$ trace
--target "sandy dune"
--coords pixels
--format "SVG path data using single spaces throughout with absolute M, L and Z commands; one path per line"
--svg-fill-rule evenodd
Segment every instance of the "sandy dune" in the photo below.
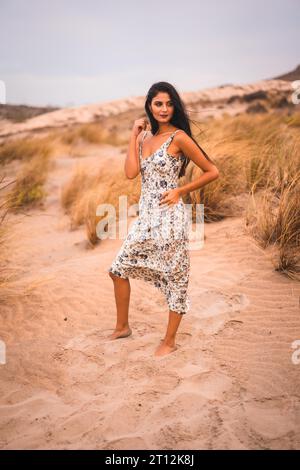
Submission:
M 249 101 L 245 100 L 245 95 L 260 92 L 266 93 L 266 100 L 278 102 L 281 98 L 285 98 L 290 102 L 293 89 L 290 82 L 278 80 L 261 80 L 253 83 L 243 84 L 227 84 L 222 86 L 212 87 L 191 92 L 183 92 L 179 91 L 187 107 L 188 113 L 192 119 L 205 118 L 211 116 L 217 117 L 222 116 L 224 112 L 233 115 L 246 111 L 249 105 Z M 6 136 L 19 135 L 24 135 L 30 132 L 89 122 L 110 116 L 116 116 L 127 111 L 136 111 L 136 113 L 144 111 L 145 96 L 134 96 L 123 100 L 117 100 L 61 109 L 46 113 L 27 120 L 24 122 L 12 124 L 9 120 L 0 120 L 0 140 Z
M 203 250 L 191 251 L 190 311 L 182 321 L 178 335 L 178 351 L 159 359 L 152 354 L 164 334 L 168 314 L 165 300 L 156 288 L 139 280 L 131 280 L 131 322 L 133 336 L 112 342 L 105 339 L 114 327 L 115 315 L 113 284 L 106 271 L 123 240 L 103 240 L 94 250 L 87 250 L 84 229 L 69 231 L 69 218 L 63 214 L 59 201 L 61 187 L 76 163 L 76 158 L 61 157 L 51 172 L 47 183 L 50 194 L 43 209 L 35 209 L 27 215 L 15 215 L 15 232 L 11 242 L 12 250 L 11 265 L 20 268 L 19 296 L 10 298 L 1 307 L 1 337 L 7 345 L 7 364 L 1 366 L 0 444 L 2 449 L 155 449 L 291 449 L 300 447 L 300 409 L 299 404 L 300 366 L 292 363 L 292 342 L 300 337 L 299 284 L 275 272 L 267 253 L 258 248 L 245 232 L 242 217 L 205 225 L 205 242 Z

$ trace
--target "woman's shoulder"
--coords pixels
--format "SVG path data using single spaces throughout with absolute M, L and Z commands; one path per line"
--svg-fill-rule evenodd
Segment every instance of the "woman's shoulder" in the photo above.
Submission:
M 178 136 L 188 136 L 188 134 L 182 129 L 179 128 L 174 131 L 175 137 Z

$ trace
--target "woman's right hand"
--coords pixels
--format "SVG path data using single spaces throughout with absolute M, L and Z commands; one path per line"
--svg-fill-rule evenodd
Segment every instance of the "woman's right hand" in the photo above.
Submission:
M 146 129 L 147 127 L 148 122 L 147 119 L 143 118 L 141 118 L 136 120 L 135 119 L 134 124 L 132 129 L 132 133 L 137 137 L 140 133 L 141 131 Z

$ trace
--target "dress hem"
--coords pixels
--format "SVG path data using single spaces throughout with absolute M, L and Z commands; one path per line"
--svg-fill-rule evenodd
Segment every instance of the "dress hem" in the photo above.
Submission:
M 166 295 L 164 291 L 161 287 L 157 285 L 155 280 L 143 278 L 136 276 L 133 274 L 131 274 L 126 277 L 122 276 L 120 272 L 111 268 L 110 267 L 107 271 L 123 279 L 127 279 L 131 278 L 144 281 L 149 283 L 158 289 L 164 296 L 167 304 L 170 311 L 177 313 L 181 315 L 185 315 L 190 309 L 190 307 L 183 311 L 176 310 L 170 307 L 170 306 L 167 299 L 166 300 Z

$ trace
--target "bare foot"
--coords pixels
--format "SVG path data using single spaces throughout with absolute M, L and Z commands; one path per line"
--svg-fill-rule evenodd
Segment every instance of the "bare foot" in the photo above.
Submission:
M 177 350 L 177 348 L 174 343 L 172 346 L 167 344 L 162 341 L 161 341 L 160 345 L 157 348 L 154 355 L 157 356 L 162 356 L 170 353 L 176 350 Z
M 120 330 L 116 330 L 107 338 L 111 340 L 122 338 L 124 338 L 130 336 L 132 334 L 132 330 L 129 328 L 125 328 L 127 329 Z

